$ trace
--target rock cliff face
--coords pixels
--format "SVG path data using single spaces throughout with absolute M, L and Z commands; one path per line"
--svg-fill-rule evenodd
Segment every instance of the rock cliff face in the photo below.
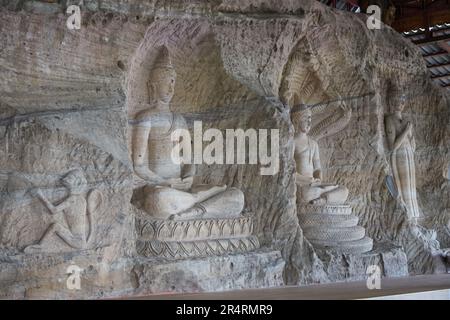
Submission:
M 410 274 L 439 272 L 441 248 L 450 248 L 449 212 L 450 186 L 445 174 L 450 162 L 450 110 L 446 93 L 431 82 L 419 51 L 399 34 L 385 26 L 380 30 L 367 30 L 365 15 L 337 12 L 315 1 L 190 1 L 84 0 L 81 30 L 68 30 L 65 8 L 73 2 L 45 4 L 37 1 L 0 1 L 0 223 L 1 269 L 0 293 L 9 297 L 75 297 L 57 281 L 39 273 L 52 269 L 56 278 L 65 276 L 61 269 L 74 262 L 87 270 L 88 297 L 170 290 L 169 281 L 160 275 L 163 265 L 172 270 L 183 286 L 172 291 L 218 290 L 287 284 L 305 284 L 359 278 L 367 265 L 385 262 L 384 275 L 405 275 L 406 257 Z M 163 45 L 169 50 L 177 76 L 171 110 L 185 117 L 188 127 L 193 130 L 194 121 L 202 121 L 204 129 L 280 129 L 279 170 L 275 175 L 260 176 L 260 165 L 197 165 L 196 182 L 237 187 L 245 194 L 245 211 L 254 215 L 253 234 L 258 237 L 261 249 L 248 260 L 267 264 L 266 276 L 242 278 L 245 271 L 240 267 L 235 270 L 236 281 L 222 279 L 196 282 L 197 277 L 176 272 L 184 269 L 194 273 L 202 264 L 195 260 L 168 262 L 137 257 L 134 219 L 137 210 L 132 204 L 133 191 L 138 183 L 131 159 L 132 123 L 148 102 L 147 81 L 156 56 Z M 332 132 L 318 141 L 326 180 L 346 186 L 350 192 L 348 203 L 375 244 L 375 250 L 363 257 L 316 251 L 304 236 L 297 217 L 293 129 L 290 117 L 291 108 L 300 103 L 317 106 L 313 118 L 314 127 Z M 408 96 L 404 117 L 412 123 L 417 144 L 415 155 L 418 201 L 423 217 L 419 224 L 409 221 L 406 209 L 392 196 L 388 186 L 393 176 L 386 139 L 385 116 L 394 111 L 402 95 Z M 48 209 L 36 195 L 39 188 L 42 197 L 55 204 L 68 194 L 63 178 L 74 169 L 81 171 L 86 181 L 85 192 L 90 221 L 85 224 L 92 240 L 81 249 L 66 244 L 56 232 L 50 252 L 31 254 L 26 249 L 39 241 L 52 223 Z M 347 126 L 336 127 L 340 102 L 352 110 Z M 213 273 L 226 274 L 218 268 L 220 258 L 209 257 L 203 263 L 215 265 Z M 231 256 L 224 260 L 242 263 L 242 256 Z M 252 263 L 246 262 L 250 273 Z M 76 211 L 78 206 L 67 206 Z

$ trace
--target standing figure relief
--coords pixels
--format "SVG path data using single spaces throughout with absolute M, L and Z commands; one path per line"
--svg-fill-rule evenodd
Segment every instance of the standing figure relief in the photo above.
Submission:
M 412 123 L 404 119 L 402 113 L 406 105 L 406 97 L 402 95 L 400 103 L 396 106 L 395 113 L 385 116 L 385 126 L 387 143 L 390 154 L 390 162 L 396 188 L 398 195 L 398 201 L 406 208 L 409 218 L 416 221 L 421 215 L 417 199 L 416 182 L 416 174 L 414 154 L 416 149 L 416 142 L 414 136 Z

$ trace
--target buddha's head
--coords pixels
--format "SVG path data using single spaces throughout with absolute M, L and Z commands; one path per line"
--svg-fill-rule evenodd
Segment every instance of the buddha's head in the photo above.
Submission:
M 405 110 L 407 100 L 407 96 L 403 94 L 403 95 L 400 96 L 399 103 L 396 105 L 395 110 L 395 111 L 399 112 L 403 112 L 404 108 Z
M 160 51 L 156 59 L 150 74 L 148 85 L 149 94 L 152 101 L 158 102 L 169 103 L 173 97 L 176 77 L 176 73 L 171 62 L 170 58 L 169 53 L 165 45 Z
M 296 131 L 297 132 L 301 132 L 307 134 L 308 134 L 311 129 L 312 119 L 312 115 L 310 107 L 309 107 L 305 105 L 298 105 L 293 108 L 291 112 L 291 120 Z
M 62 178 L 62 183 L 71 193 L 75 194 L 79 194 L 85 192 L 87 188 L 87 182 L 85 178 L 84 173 L 80 170 L 82 169 L 76 169 L 71 171 Z

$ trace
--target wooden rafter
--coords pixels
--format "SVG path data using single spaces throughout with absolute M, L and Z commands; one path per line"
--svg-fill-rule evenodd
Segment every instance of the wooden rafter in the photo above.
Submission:
M 450 63 L 442 63 L 444 64 L 439 64 L 427 66 L 428 69 L 433 69 L 441 67 L 450 67 Z
M 446 74 L 433 76 L 430 78 L 434 80 L 440 79 L 447 78 L 450 76 L 450 73 Z
M 418 45 L 423 44 L 428 44 L 437 43 L 450 40 L 450 34 L 444 34 L 446 35 L 438 36 L 433 36 L 427 37 L 423 39 L 415 40 L 412 42 Z
M 446 0 L 436 0 L 432 1 L 428 0 L 408 1 L 400 1 L 394 0 L 393 3 L 397 10 L 396 19 L 393 24 L 392 27 L 398 31 L 403 32 L 421 28 L 427 29 L 430 26 L 447 23 L 450 22 L 450 2 Z

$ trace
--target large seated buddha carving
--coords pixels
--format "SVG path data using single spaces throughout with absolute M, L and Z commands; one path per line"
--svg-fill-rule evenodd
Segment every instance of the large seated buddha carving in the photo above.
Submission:
M 297 187 L 297 204 L 299 221 L 305 236 L 316 249 L 336 251 L 346 253 L 357 254 L 370 251 L 373 245 L 373 240 L 365 236 L 365 229 L 358 225 L 359 219 L 352 212 L 352 208 L 345 204 L 349 194 L 348 188 L 332 183 L 323 183 L 322 178 L 322 170 L 318 143 L 309 135 L 312 123 L 312 115 L 311 108 L 303 105 L 292 108 L 291 119 L 295 129 L 294 146 L 294 157 L 296 165 L 295 179 Z M 351 112 L 347 107 L 342 107 L 346 114 Z
M 172 142 L 172 133 L 178 129 L 188 129 L 185 120 L 181 115 L 171 112 L 170 105 L 174 92 L 176 73 L 166 47 L 162 47 L 155 61 L 149 77 L 148 87 L 150 102 L 147 109 L 138 114 L 134 122 L 134 133 L 132 141 L 132 156 L 135 174 L 145 182 L 141 195 L 141 209 L 147 214 L 137 222 L 138 234 L 141 234 L 137 249 L 144 255 L 160 255 L 168 257 L 176 257 L 217 254 L 253 249 L 258 246 L 256 238 L 251 236 L 252 226 L 252 217 L 242 215 L 244 204 L 244 193 L 236 188 L 229 188 L 225 185 L 216 186 L 206 185 L 194 185 L 195 166 L 174 161 L 172 154 L 174 144 L 182 142 Z
M 194 166 L 175 163 L 172 159 L 173 144 L 171 136 L 175 129 L 188 129 L 185 120 L 181 115 L 172 113 L 170 109 L 170 103 L 173 96 L 176 77 L 176 73 L 172 65 L 167 50 L 164 46 L 156 61 L 150 76 L 149 89 L 153 99 L 148 109 L 140 113 L 137 118 L 133 146 L 133 161 L 135 172 L 139 177 L 146 181 L 144 205 L 145 211 L 154 218 L 163 219 L 214 218 L 238 217 L 244 208 L 244 195 L 239 189 L 223 186 L 193 185 Z

